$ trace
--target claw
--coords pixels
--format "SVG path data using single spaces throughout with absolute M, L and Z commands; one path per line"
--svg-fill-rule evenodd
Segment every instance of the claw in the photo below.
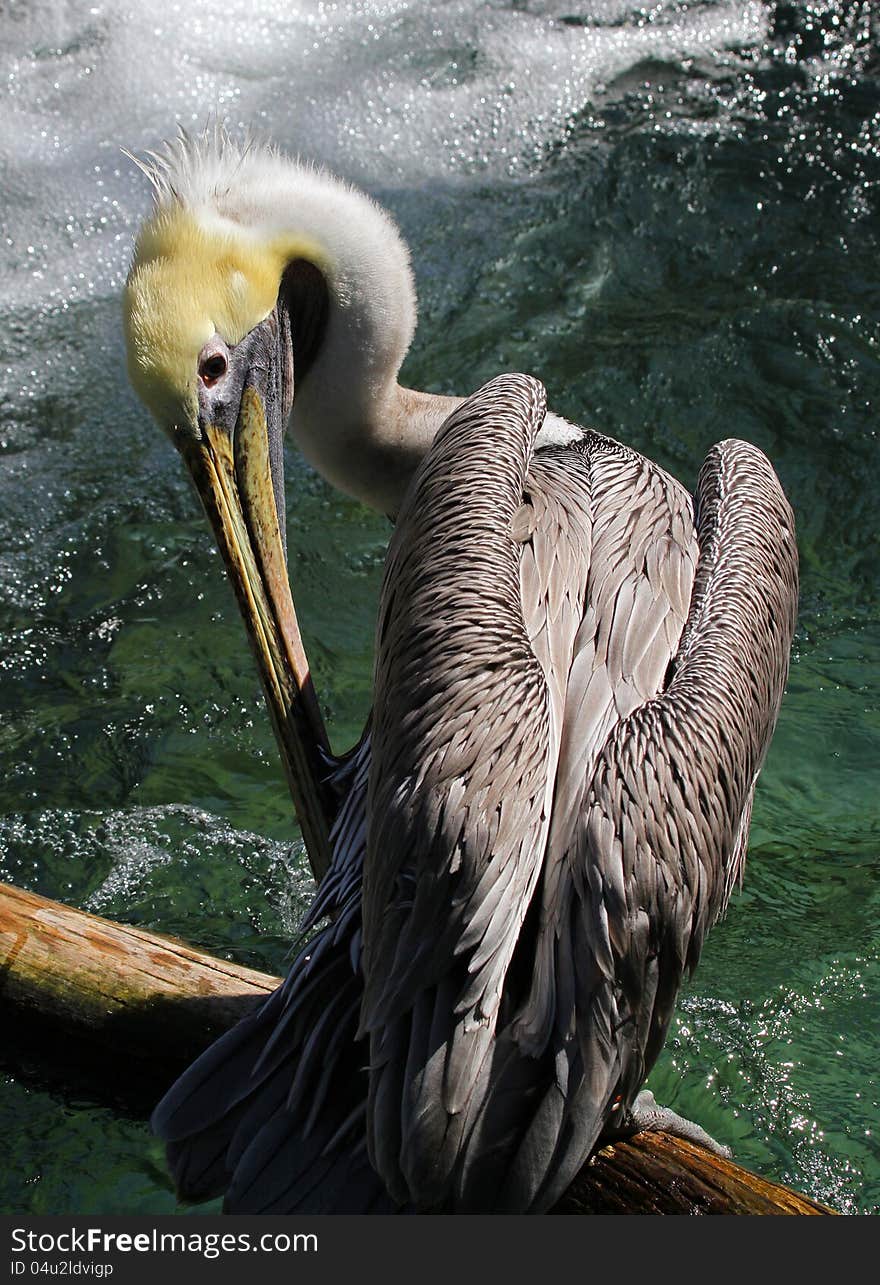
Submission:
M 699 1125 L 681 1116 L 669 1108 L 658 1105 L 651 1090 L 644 1089 L 639 1093 L 618 1127 L 614 1129 L 613 1136 L 624 1137 L 645 1131 L 663 1131 L 701 1146 L 726 1159 L 732 1158 L 732 1149 L 719 1143 Z

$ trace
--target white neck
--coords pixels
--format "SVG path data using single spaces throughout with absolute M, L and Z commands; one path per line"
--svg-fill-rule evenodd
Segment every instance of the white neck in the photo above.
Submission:
M 396 380 L 416 326 L 416 298 L 408 251 L 391 217 L 367 196 L 324 173 L 273 157 L 264 159 L 265 170 L 259 175 L 259 218 L 248 209 L 248 221 L 266 232 L 282 227 L 316 244 L 321 253 L 318 264 L 327 285 L 329 305 L 326 327 L 312 365 L 302 377 L 297 376 L 295 318 L 293 339 L 295 393 L 289 428 L 302 454 L 334 485 L 380 511 L 395 515 L 410 477 L 450 409 L 460 401 L 402 389 Z
M 373 508 L 395 517 L 410 479 L 449 412 L 464 399 L 423 393 L 401 387 L 394 379 L 382 397 L 365 406 L 360 398 L 350 398 L 339 376 L 331 396 L 322 396 L 313 380 L 314 370 L 296 397 L 290 423 L 291 434 L 303 455 L 331 484 Z

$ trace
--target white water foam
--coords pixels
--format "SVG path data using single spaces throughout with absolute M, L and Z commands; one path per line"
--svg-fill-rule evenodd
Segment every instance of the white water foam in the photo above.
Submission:
M 760 3 L 685 3 L 666 0 L 639 8 L 623 0 L 578 4 L 356 0 L 352 3 L 292 3 L 288 0 L 229 0 L 220 9 L 210 0 L 178 0 L 158 7 L 125 0 L 105 3 L 34 1 L 0 10 L 0 68 L 7 95 L 0 126 L 5 206 L 0 250 L 0 285 L 7 304 L 54 311 L 119 290 L 127 267 L 133 230 L 147 203 L 146 184 L 118 149 L 147 149 L 172 133 L 178 122 L 193 131 L 215 113 L 236 128 L 249 128 L 369 186 L 413 186 L 431 177 L 528 174 L 549 144 L 563 140 L 572 120 L 607 82 L 646 61 L 695 58 L 758 42 L 765 33 L 767 10 Z

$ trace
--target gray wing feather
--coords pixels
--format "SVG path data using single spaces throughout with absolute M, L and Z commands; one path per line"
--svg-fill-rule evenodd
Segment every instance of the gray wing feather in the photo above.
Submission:
M 543 388 L 523 375 L 495 379 L 448 418 L 407 496 L 389 552 L 379 622 L 367 852 L 364 876 L 364 994 L 361 1029 L 371 1035 L 371 1079 L 368 1125 L 372 1159 L 395 1195 L 415 1189 L 426 1205 L 445 1195 L 461 1142 L 458 1120 L 481 1083 L 480 1070 L 491 1048 L 506 973 L 537 878 L 549 816 L 553 742 L 545 680 L 524 628 L 519 585 L 520 550 L 511 528 L 520 508 L 531 447 L 545 411 Z M 422 996 L 442 987 L 448 1001 L 436 1010 L 429 1045 L 419 1015 Z M 397 1086 L 400 1063 L 432 1066 L 432 1075 L 407 1079 L 402 1095 L 386 1088 L 386 1079 Z M 488 455 L 494 460 L 486 485 L 474 490 L 473 477 Z M 406 1174 L 400 1164 L 409 1157 L 422 1157 Z M 538 580 L 552 572 L 536 564 Z
M 741 442 L 726 442 L 709 453 L 695 493 L 699 559 L 686 625 L 673 655 L 670 682 L 615 721 L 584 781 L 571 842 L 557 863 L 558 879 L 542 890 L 546 927 L 540 946 L 551 955 L 540 975 L 551 978 L 554 1003 L 547 1045 L 564 1053 L 573 1072 L 582 1067 L 582 1080 L 570 1072 L 565 1114 L 574 1152 L 545 1139 L 543 1183 L 532 1187 L 531 1208 L 544 1208 L 558 1197 L 572 1173 L 570 1157 L 591 1150 L 614 1111 L 630 1103 L 663 1044 L 682 976 L 697 963 L 706 931 L 725 910 L 732 888 L 741 875 L 755 781 L 775 724 L 784 687 L 797 608 L 797 561 L 791 512 L 771 467 L 759 451 Z M 547 993 L 535 985 L 527 1011 L 547 1002 Z M 685 569 L 690 556 L 687 541 L 678 562 Z M 546 869 L 550 871 L 554 839 L 551 832 Z M 676 518 L 669 531 L 687 530 Z M 532 1155 L 529 1173 L 541 1172 Z M 676 585 L 681 570 L 665 581 Z

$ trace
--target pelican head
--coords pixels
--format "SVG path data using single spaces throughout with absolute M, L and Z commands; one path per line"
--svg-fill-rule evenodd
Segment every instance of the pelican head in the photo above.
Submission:
M 124 319 L 130 377 L 134 388 L 181 452 L 200 494 L 238 597 L 257 658 L 309 852 L 321 868 L 327 864 L 326 809 L 320 798 L 321 765 L 314 756 L 327 744 L 298 631 L 287 575 L 284 542 L 283 434 L 292 415 L 300 449 L 334 482 L 386 510 L 392 509 L 409 468 L 387 444 L 400 391 L 395 380 L 415 327 L 415 298 L 408 253 L 390 218 L 367 197 L 319 171 L 266 148 L 239 145 L 220 129 L 193 140 L 184 133 L 140 165 L 154 188 L 154 208 L 140 230 L 125 291 Z
M 184 133 L 139 164 L 154 188 L 155 204 L 138 237 L 125 294 L 124 307 L 130 378 L 138 394 L 179 446 L 203 440 L 205 426 L 221 409 L 226 429 L 246 390 L 254 390 L 263 402 L 277 392 L 269 431 L 282 433 L 288 418 L 300 449 L 337 485 L 386 510 L 396 484 L 382 479 L 381 464 L 389 461 L 387 416 L 397 393 L 396 378 L 415 329 L 416 303 L 408 252 L 391 218 L 370 198 L 311 165 L 299 163 L 270 148 L 239 144 L 219 128 L 193 140 Z M 377 452 L 372 468 L 350 461 L 350 448 L 358 441 Z

